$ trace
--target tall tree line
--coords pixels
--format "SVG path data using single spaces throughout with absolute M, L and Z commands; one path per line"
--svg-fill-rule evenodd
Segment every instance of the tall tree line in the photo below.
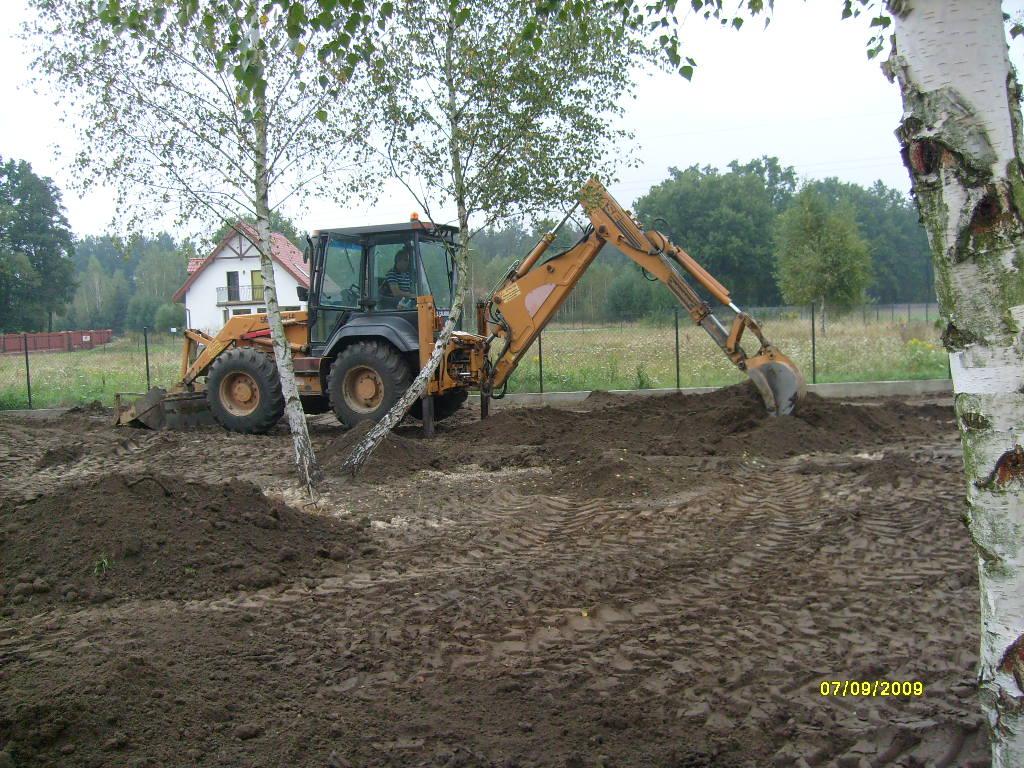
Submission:
M 73 260 L 77 287 L 61 323 L 62 328 L 89 328 L 108 327 L 117 331 L 140 330 L 145 326 L 162 331 L 185 324 L 183 306 L 172 303 L 172 295 L 185 281 L 188 258 L 198 255 L 191 241 L 178 242 L 166 232 L 153 235 L 135 235 L 126 240 L 109 235 L 86 237 L 77 242 Z
M 74 291 L 72 255 L 74 251 L 73 238 L 62 206 L 60 192 L 51 179 L 36 175 L 28 162 L 0 158 L 0 330 L 9 331 L 42 330 L 52 327 L 55 315 L 60 313 Z
M 879 182 L 867 187 L 833 178 L 800 182 L 794 168 L 782 165 L 776 157 L 762 157 L 746 163 L 734 161 L 724 170 L 696 165 L 682 170 L 670 168 L 668 179 L 654 186 L 635 202 L 635 212 L 645 226 L 665 232 L 727 286 L 740 305 L 765 306 L 804 301 L 803 295 L 819 296 L 812 285 L 793 285 L 781 247 L 792 248 L 792 238 L 778 238 L 784 222 L 807 197 L 815 199 L 820 217 L 837 216 L 855 241 L 850 258 L 856 259 L 866 250 L 870 263 L 860 265 L 858 282 L 833 295 L 836 307 L 863 302 L 891 303 L 935 301 L 927 240 L 910 197 Z M 638 269 L 610 247 L 591 267 L 566 305 L 573 318 L 587 320 L 631 319 L 671 312 L 675 299 L 659 284 L 644 281 Z M 485 295 L 512 261 L 523 257 L 554 222 L 541 220 L 532 225 L 515 221 L 482 231 L 473 238 L 471 273 L 474 295 Z M 579 235 L 579 228 L 570 222 L 552 248 L 566 247 Z M 803 254 L 822 261 L 826 254 Z

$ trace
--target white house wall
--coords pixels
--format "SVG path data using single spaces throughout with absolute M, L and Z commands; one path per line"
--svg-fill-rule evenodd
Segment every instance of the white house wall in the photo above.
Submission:
M 233 271 L 239 272 L 239 286 L 250 285 L 250 271 L 260 269 L 260 260 L 253 245 L 246 243 L 247 247 L 240 258 L 226 247 L 215 260 L 199 273 L 195 281 L 188 289 L 185 296 L 185 304 L 188 326 L 213 335 L 224 326 L 224 310 L 242 309 L 248 308 L 255 312 L 257 307 L 265 307 L 265 302 L 235 303 L 222 306 L 218 305 L 217 289 L 227 286 L 226 273 Z M 279 304 L 283 307 L 295 307 L 306 308 L 306 304 L 297 300 L 298 281 L 283 267 L 275 261 L 274 265 Z

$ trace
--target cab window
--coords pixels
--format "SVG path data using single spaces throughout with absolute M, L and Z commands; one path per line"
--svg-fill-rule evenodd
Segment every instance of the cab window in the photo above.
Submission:
M 373 249 L 373 284 L 375 288 L 376 308 L 380 310 L 401 310 L 416 309 L 416 297 L 419 292 L 414 250 L 408 240 L 389 243 L 377 243 Z
M 360 285 L 360 268 L 362 253 L 362 245 L 332 237 L 328 242 L 324 258 L 323 273 L 319 305 L 324 307 L 353 308 L 359 307 Z
M 426 292 L 433 296 L 435 307 L 440 310 L 450 309 L 453 297 L 454 279 L 453 267 L 454 257 L 453 247 L 450 243 L 434 241 L 426 241 L 420 240 L 419 249 L 424 278 L 427 284 Z

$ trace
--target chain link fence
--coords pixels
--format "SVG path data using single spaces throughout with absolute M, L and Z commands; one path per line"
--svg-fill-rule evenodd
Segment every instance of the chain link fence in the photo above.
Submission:
M 597 321 L 570 305 L 558 313 L 522 361 L 509 382 L 508 392 L 529 392 L 721 386 L 739 382 L 744 378 L 701 328 L 694 326 L 685 312 L 671 309 L 631 318 Z M 762 323 L 764 334 L 801 368 L 808 382 L 864 381 L 948 378 L 948 359 L 941 344 L 936 304 L 868 305 L 822 317 L 820 309 L 808 307 L 757 307 L 746 310 Z M 29 336 L 20 349 L 0 353 L 0 410 L 73 406 L 97 401 L 111 406 L 115 392 L 144 392 L 150 384 L 168 386 L 180 375 L 181 335 L 141 333 L 121 336 L 89 349 L 34 349 Z M 716 308 L 716 316 L 727 325 L 734 316 L 727 308 Z M 748 353 L 756 350 L 756 340 L 751 334 L 744 338 Z
M 560 311 L 524 359 L 510 380 L 508 391 L 529 393 L 600 389 L 633 389 L 719 386 L 740 382 L 743 377 L 702 329 L 694 325 L 682 309 L 608 321 L 582 320 L 569 309 Z M 937 304 L 868 305 L 822 316 L 819 306 L 753 307 L 745 310 L 761 323 L 764 334 L 802 369 L 808 383 L 948 378 L 948 357 L 943 349 Z M 728 327 L 735 315 L 726 307 L 715 307 L 715 315 Z M 756 351 L 757 341 L 749 332 L 742 341 L 749 354 Z
M 62 349 L 33 349 L 32 335 L 22 334 L 21 350 L 0 353 L 0 410 L 61 407 L 86 404 L 96 400 L 107 406 L 113 405 L 114 392 L 144 392 L 147 388 L 147 348 L 149 360 L 148 378 L 155 385 L 172 383 L 179 374 L 181 338 L 170 334 L 131 333 L 88 348 Z

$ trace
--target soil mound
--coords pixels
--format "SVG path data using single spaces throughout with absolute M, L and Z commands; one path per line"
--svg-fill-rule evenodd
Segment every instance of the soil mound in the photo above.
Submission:
M 96 399 L 87 404 L 72 407 L 67 410 L 65 415 L 106 416 L 110 411 L 97 399 Z
M 502 412 L 485 421 L 468 424 L 459 431 L 460 435 L 495 446 L 541 446 L 550 462 L 571 463 L 593 458 L 599 450 L 624 449 L 643 455 L 690 456 L 712 455 L 781 458 L 819 451 L 830 452 L 899 442 L 912 435 L 916 438 L 948 435 L 951 410 L 932 406 L 922 410 L 893 400 L 878 404 L 852 405 L 808 394 L 793 416 L 769 417 L 754 386 L 749 382 L 704 394 L 622 398 L 601 392 L 587 400 L 587 410 L 576 412 L 550 408 L 518 409 Z
M 360 470 L 357 479 L 372 482 L 383 482 L 408 475 L 420 470 L 431 468 L 436 462 L 436 455 L 429 441 L 405 437 L 391 432 L 380 443 Z M 333 440 L 318 451 L 318 457 L 325 468 L 332 471 L 338 471 L 358 443 L 374 425 L 370 422 L 362 422 Z
M 70 485 L 15 508 L 3 510 L 0 539 L 0 596 L 5 613 L 34 613 L 60 602 L 101 602 L 125 598 L 206 597 L 244 588 L 262 588 L 317 569 L 323 559 L 348 560 L 367 548 L 368 539 L 363 529 L 348 522 L 297 511 L 262 494 L 256 485 L 236 481 L 221 485 L 186 483 L 168 476 L 127 477 L 114 474 L 80 485 Z

